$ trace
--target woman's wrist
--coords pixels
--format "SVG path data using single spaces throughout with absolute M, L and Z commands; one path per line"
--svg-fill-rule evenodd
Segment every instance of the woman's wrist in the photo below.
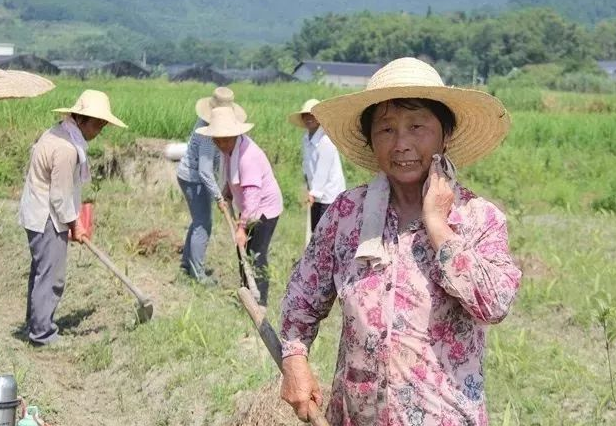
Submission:
M 429 238 L 434 250 L 438 250 L 445 242 L 455 237 L 456 235 L 448 224 L 443 218 L 436 216 L 430 217 L 424 217 L 424 222 Z

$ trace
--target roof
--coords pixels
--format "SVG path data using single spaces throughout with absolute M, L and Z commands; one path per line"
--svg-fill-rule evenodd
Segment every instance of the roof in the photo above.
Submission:
M 98 68 L 104 66 L 105 62 L 93 60 L 91 61 L 73 61 L 56 60 L 50 61 L 62 71 L 69 70 L 90 70 Z
M 206 63 L 201 65 L 196 65 L 185 69 L 174 74 L 168 74 L 169 80 L 174 82 L 178 81 L 193 80 L 200 81 L 206 83 L 212 82 L 218 85 L 225 85 L 230 83 L 228 78 L 213 70 Z
M 339 75 L 361 77 L 371 77 L 377 70 L 381 68 L 380 64 L 355 63 L 345 62 L 337 62 L 315 61 L 307 60 L 299 63 L 295 68 L 293 72 L 295 73 L 299 68 L 303 66 L 313 73 L 318 71 L 323 72 L 329 75 Z
M 56 75 L 60 72 L 59 68 L 54 65 L 50 62 L 44 59 L 31 54 L 26 54 L 22 55 L 17 55 L 0 60 L 0 69 L 11 70 L 19 70 L 45 74 Z
M 292 76 L 284 73 L 272 68 L 250 69 L 225 69 L 211 68 L 215 71 L 226 77 L 231 81 L 250 81 L 257 84 L 281 81 L 290 81 L 297 80 Z
M 109 73 L 117 77 L 123 77 L 146 78 L 152 74 L 149 71 L 138 65 L 130 61 L 121 60 L 119 61 L 109 62 L 101 67 L 100 70 L 103 72 Z

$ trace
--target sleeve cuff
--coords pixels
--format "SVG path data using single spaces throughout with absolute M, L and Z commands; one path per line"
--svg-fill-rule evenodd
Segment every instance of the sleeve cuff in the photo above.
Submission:
M 61 223 L 66 224 L 73 222 L 78 219 L 78 214 L 66 215 L 67 216 L 58 214 L 58 219 Z
M 323 191 L 311 190 L 310 189 L 309 194 L 312 196 L 316 199 L 319 199 L 323 197 L 324 193 Z
M 308 350 L 306 345 L 297 340 L 293 341 L 286 341 L 282 340 L 282 359 L 291 356 L 298 355 L 302 355 L 308 357 Z

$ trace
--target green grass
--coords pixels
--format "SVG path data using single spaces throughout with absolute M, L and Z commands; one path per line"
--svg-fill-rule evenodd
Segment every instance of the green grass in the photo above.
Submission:
M 584 106 L 599 99 L 607 105 L 616 105 L 616 96 L 601 96 L 543 93 L 558 100 L 558 106 L 539 110 L 512 91 L 504 101 L 514 103 L 512 132 L 503 146 L 482 162 L 461 172 L 461 181 L 481 195 L 496 201 L 508 211 L 510 244 L 525 273 L 517 301 L 505 323 L 491 328 L 486 359 L 486 387 L 490 416 L 494 425 L 610 425 L 616 420 L 616 402 L 611 399 L 605 345 L 596 316 L 595 298 L 616 293 L 616 222 L 611 201 L 616 197 L 616 116 Z M 165 249 L 145 259 L 136 252 L 138 236 L 154 228 L 169 228 L 176 238 L 182 238 L 188 218 L 183 198 L 174 184 L 158 189 L 135 187 L 117 180 L 105 180 L 96 191 L 97 240 L 136 279 L 144 280 L 168 296 L 154 321 L 136 328 L 132 320 L 131 301 L 119 284 L 98 268 L 70 266 L 69 281 L 81 283 L 65 294 L 64 313 L 104 300 L 98 309 L 106 311 L 105 330 L 86 339 L 75 335 L 71 340 L 80 347 L 73 360 L 86 377 L 99 379 L 117 395 L 114 407 L 126 420 L 137 416 L 148 424 L 178 424 L 191 421 L 190 410 L 202 409 L 205 425 L 229 416 L 234 408 L 234 398 L 241 390 L 256 390 L 276 376 L 276 370 L 235 298 L 237 267 L 225 226 L 217 215 L 208 258 L 223 286 L 214 290 L 203 289 L 177 273 L 178 256 Z M 271 320 L 277 328 L 280 302 L 293 263 L 301 255 L 303 244 L 302 178 L 300 171 L 300 132 L 286 122 L 286 115 L 309 97 L 329 97 L 342 91 L 320 86 L 285 84 L 260 87 L 242 84 L 232 86 L 256 127 L 251 134 L 268 154 L 284 193 L 286 210 L 275 233 L 271 255 Z M 129 131 L 107 128 L 96 145 L 100 154 L 110 144 L 123 151 L 140 135 L 185 140 L 194 123 L 194 101 L 212 92 L 213 87 L 194 83 L 171 84 L 165 81 L 93 80 L 86 86 L 108 91 L 116 114 L 130 125 Z M 58 88 L 42 98 L 0 103 L 0 193 L 17 195 L 31 142 L 57 118 L 50 109 L 71 105 L 86 85 L 76 80 L 58 79 Z M 0 273 L 0 279 L 12 293 L 16 282 L 24 281 L 28 256 L 21 229 L 14 224 L 14 208 L 0 215 L 0 255 L 11 267 Z M 323 384 L 331 383 L 337 350 L 340 317 L 337 305 L 322 327 L 310 359 Z M 60 420 L 66 408 L 37 387 L 36 366 L 15 352 L 1 352 L 12 363 L 6 368 L 18 372 L 27 393 L 40 397 L 47 411 Z M 344 162 L 350 184 L 359 184 L 370 175 Z M 153 394 L 164 395 L 162 403 Z

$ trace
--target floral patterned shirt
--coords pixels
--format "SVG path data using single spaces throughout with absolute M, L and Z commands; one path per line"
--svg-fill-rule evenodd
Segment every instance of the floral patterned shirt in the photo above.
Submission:
M 413 222 L 409 228 L 399 232 L 397 215 L 391 205 L 383 205 L 387 217 L 382 241 L 392 261 L 384 268 L 375 270 L 353 259 L 358 246 L 367 185 L 341 193 L 320 222 L 304 255 L 292 274 L 282 306 L 281 336 L 283 356 L 306 355 L 317 334 L 319 322 L 327 316 L 335 299 L 339 299 L 342 312 L 342 331 L 331 399 L 326 415 L 332 426 L 421 426 L 488 425 L 484 391 L 483 361 L 487 326 L 501 321 L 506 315 L 518 289 L 521 273 L 510 257 L 505 215 L 492 204 L 458 185 L 454 188 L 457 201 L 447 219 L 457 238 L 447 241 L 435 252 L 421 221 Z

